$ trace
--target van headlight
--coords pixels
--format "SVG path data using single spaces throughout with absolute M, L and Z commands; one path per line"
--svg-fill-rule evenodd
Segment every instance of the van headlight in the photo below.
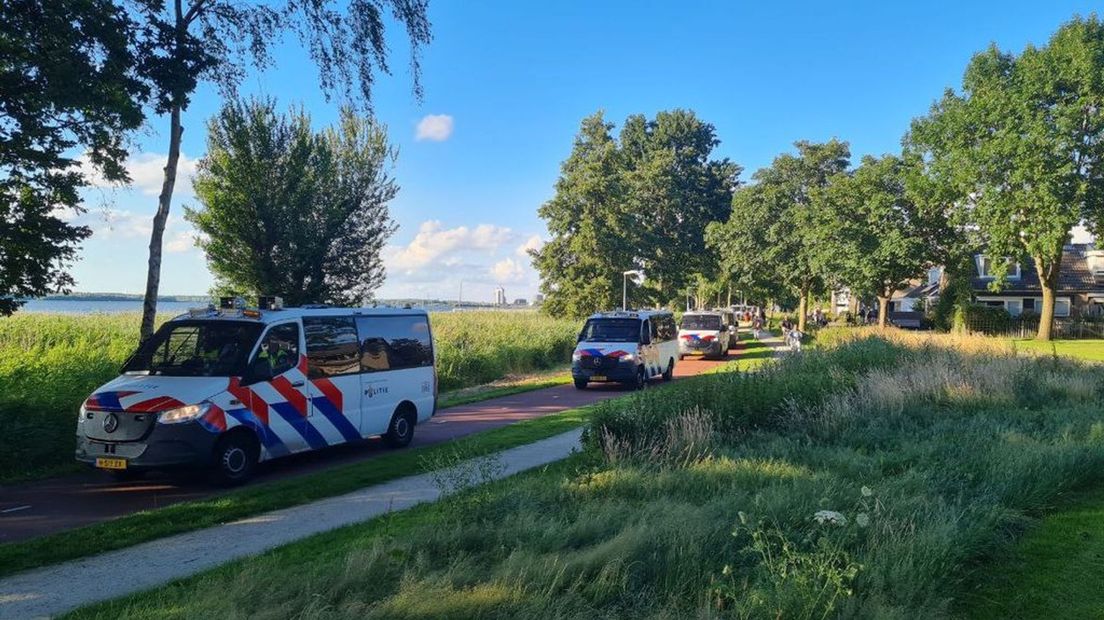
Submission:
M 173 424 L 193 421 L 205 415 L 210 409 L 210 403 L 202 403 L 200 404 L 189 405 L 161 412 L 158 418 L 158 422 L 162 424 Z
M 576 362 L 580 361 L 582 357 L 582 353 L 578 351 L 574 351 L 572 355 L 572 362 Z
M 628 353 L 620 357 L 620 360 L 625 363 L 632 363 L 635 359 L 635 355 L 631 353 Z

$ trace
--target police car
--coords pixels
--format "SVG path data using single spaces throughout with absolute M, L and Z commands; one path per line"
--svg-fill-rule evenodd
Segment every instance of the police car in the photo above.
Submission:
M 667 310 L 641 310 L 597 313 L 589 317 L 578 337 L 578 343 L 572 358 L 572 374 L 575 387 L 584 390 L 590 382 L 617 382 L 641 389 L 654 377 L 662 377 L 664 381 L 672 379 L 678 354 L 677 329 L 673 315 Z
M 118 377 L 96 390 L 81 406 L 77 426 L 76 460 L 124 476 L 142 470 L 183 466 L 210 467 L 222 482 L 235 483 L 247 480 L 261 461 L 380 435 L 393 448 L 410 444 L 416 425 L 435 415 L 437 400 L 435 353 L 428 314 L 422 310 L 390 308 L 282 308 L 278 298 L 263 298 L 261 308 L 247 309 L 240 300 L 194 310 L 168 321 L 129 358 Z

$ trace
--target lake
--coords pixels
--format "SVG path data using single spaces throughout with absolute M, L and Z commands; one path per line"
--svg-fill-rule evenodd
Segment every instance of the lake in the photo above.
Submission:
M 29 301 L 17 312 L 41 312 L 79 314 L 102 313 L 140 313 L 142 309 L 142 300 L 99 300 L 67 299 L 38 299 Z M 189 308 L 203 306 L 203 302 L 160 301 L 157 308 L 158 313 L 174 316 L 187 312 Z

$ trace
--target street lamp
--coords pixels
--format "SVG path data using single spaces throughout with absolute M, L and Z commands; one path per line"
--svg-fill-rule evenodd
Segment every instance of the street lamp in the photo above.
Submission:
M 629 270 L 623 272 L 623 299 L 622 310 L 627 312 L 627 282 L 629 277 L 632 276 L 634 283 L 638 283 L 644 276 L 643 272 L 639 270 Z

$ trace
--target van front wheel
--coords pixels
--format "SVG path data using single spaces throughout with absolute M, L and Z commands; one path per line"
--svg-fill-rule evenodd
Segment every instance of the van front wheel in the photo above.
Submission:
M 251 478 L 259 458 L 259 445 L 255 439 L 241 432 L 224 435 L 216 445 L 214 453 L 215 477 L 220 484 L 231 486 L 241 484 Z
M 392 448 L 402 448 L 408 446 L 413 439 L 415 422 L 415 415 L 406 407 L 400 409 L 393 415 L 387 431 L 383 436 L 384 443 Z

